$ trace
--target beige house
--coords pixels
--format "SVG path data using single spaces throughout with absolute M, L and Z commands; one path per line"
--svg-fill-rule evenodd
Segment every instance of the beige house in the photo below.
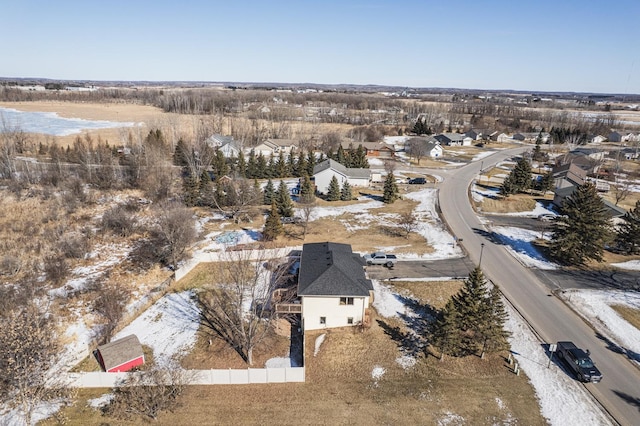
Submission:
M 368 309 L 372 300 L 373 288 L 371 281 L 366 279 L 364 269 L 365 262 L 360 255 L 353 253 L 350 245 L 329 242 L 304 244 L 301 256 L 297 292 L 302 308 L 302 322 L 304 331 L 311 330 L 369 324 L 370 319 Z

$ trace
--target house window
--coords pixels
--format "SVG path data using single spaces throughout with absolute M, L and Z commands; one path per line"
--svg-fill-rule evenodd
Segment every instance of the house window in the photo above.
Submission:
M 341 297 L 340 300 L 340 305 L 354 305 L 354 298 L 352 297 Z
M 347 320 L 347 324 L 352 325 L 354 321 L 352 320 L 354 320 L 353 317 L 348 317 Z
M 326 325 L 326 317 L 322 316 L 321 318 L 320 316 L 320 324 L 322 325 Z

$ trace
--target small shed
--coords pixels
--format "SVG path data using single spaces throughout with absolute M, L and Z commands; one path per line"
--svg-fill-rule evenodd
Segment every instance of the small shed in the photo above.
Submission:
M 142 347 L 137 337 L 132 334 L 98 347 L 96 351 L 95 355 L 104 372 L 125 372 L 144 364 L 144 355 Z

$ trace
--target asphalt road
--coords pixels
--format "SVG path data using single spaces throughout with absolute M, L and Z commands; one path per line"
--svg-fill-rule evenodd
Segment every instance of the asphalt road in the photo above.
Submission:
M 436 260 L 400 261 L 392 268 L 387 268 L 383 266 L 374 265 L 366 267 L 368 277 L 372 279 L 383 280 L 398 278 L 466 278 L 475 266 L 467 257 L 461 258 Z
M 620 350 L 612 345 L 595 332 L 575 313 L 561 301 L 550 293 L 549 289 L 531 269 L 525 267 L 512 256 L 504 246 L 487 237 L 491 235 L 471 208 L 467 189 L 478 173 L 480 166 L 477 162 L 447 173 L 437 172 L 446 178 L 440 185 L 439 202 L 443 216 L 455 236 L 459 239 L 474 264 L 480 264 L 486 276 L 499 286 L 504 295 L 529 323 L 534 330 L 544 342 L 553 343 L 563 340 L 571 340 L 578 346 L 589 350 L 605 378 L 598 384 L 588 384 L 584 385 L 618 423 L 625 425 L 640 425 L 640 370 L 632 364 Z M 499 152 L 483 159 L 484 166 L 489 166 L 520 152 L 526 148 L 518 148 Z

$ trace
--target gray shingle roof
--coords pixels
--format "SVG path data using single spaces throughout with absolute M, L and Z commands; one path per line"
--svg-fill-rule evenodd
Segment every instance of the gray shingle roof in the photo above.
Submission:
M 299 273 L 298 296 L 368 296 L 373 289 L 371 281 L 366 279 L 363 268 L 364 260 L 358 255 L 353 253 L 350 245 L 337 243 L 326 242 L 322 243 L 309 243 L 303 245 Z
M 137 337 L 132 334 L 106 344 L 102 345 L 97 348 L 104 364 L 103 368 L 107 371 L 113 368 L 144 355 L 142 347 Z
M 343 165 L 331 159 L 327 159 L 316 165 L 313 170 L 314 175 L 323 171 L 330 168 L 337 171 L 345 176 L 353 178 L 370 178 L 371 174 L 370 169 L 358 168 L 347 168 Z

